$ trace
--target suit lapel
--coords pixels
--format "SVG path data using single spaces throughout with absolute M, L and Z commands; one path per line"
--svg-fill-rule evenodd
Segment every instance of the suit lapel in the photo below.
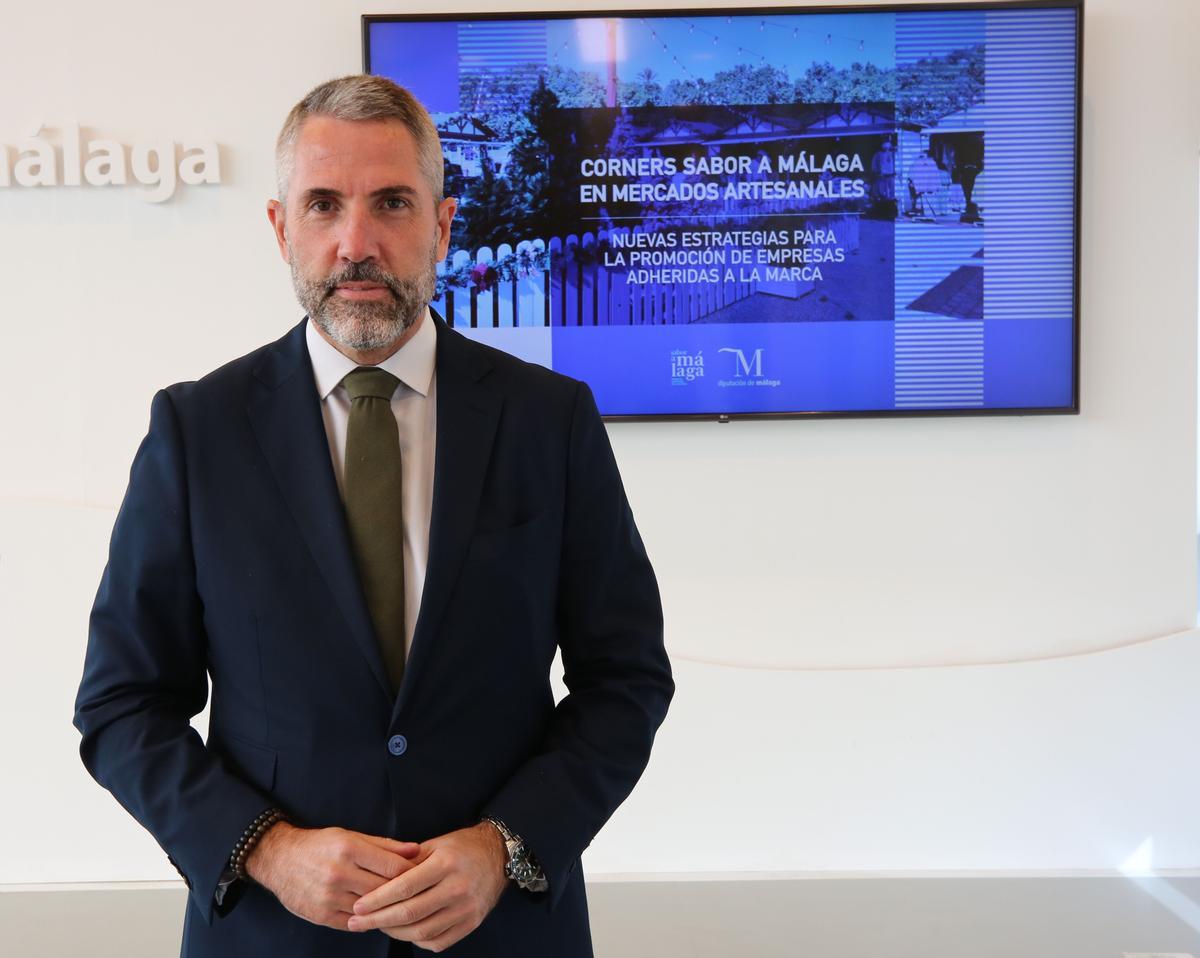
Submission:
M 501 407 L 501 397 L 488 388 L 484 381 L 492 366 L 485 353 L 446 326 L 439 318 L 436 324 L 438 333 L 436 379 L 437 405 L 435 471 L 429 542 L 429 558 L 419 615 L 398 701 L 403 701 L 428 656 L 434 634 L 446 608 L 471 539 Z
M 259 387 L 247 410 L 256 438 L 305 541 L 348 626 L 351 636 L 389 700 L 392 694 L 351 551 L 340 497 L 337 490 L 320 404 L 305 341 L 305 320 L 270 348 L 255 373 Z

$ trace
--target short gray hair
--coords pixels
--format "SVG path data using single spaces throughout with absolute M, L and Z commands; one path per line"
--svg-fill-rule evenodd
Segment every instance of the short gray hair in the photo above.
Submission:
M 410 132 L 414 140 L 422 173 L 430 186 L 435 204 L 442 199 L 444 186 L 443 156 L 438 132 L 427 110 L 409 91 L 385 77 L 361 74 L 334 79 L 317 86 L 291 109 L 276 140 L 276 169 L 279 200 L 285 204 L 294 162 L 295 146 L 303 123 L 310 116 L 325 116 L 348 121 L 397 120 Z

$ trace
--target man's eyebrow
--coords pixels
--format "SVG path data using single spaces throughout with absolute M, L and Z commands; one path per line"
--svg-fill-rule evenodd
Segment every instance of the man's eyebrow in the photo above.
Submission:
M 343 195 L 338 191 L 331 188 L 314 187 L 308 189 L 303 192 L 302 197 L 306 202 L 319 198 L 339 198 Z
M 417 194 L 417 190 L 413 187 L 401 184 L 397 184 L 383 187 L 374 191 L 371 195 L 375 197 L 389 196 L 398 195 L 413 196 Z
M 414 187 L 402 184 L 396 184 L 379 188 L 369 195 L 373 198 L 393 196 L 415 196 L 419 193 Z M 305 202 L 311 202 L 312 200 L 325 198 L 330 199 L 340 199 L 344 194 L 332 188 L 314 187 L 304 191 L 302 195 Z

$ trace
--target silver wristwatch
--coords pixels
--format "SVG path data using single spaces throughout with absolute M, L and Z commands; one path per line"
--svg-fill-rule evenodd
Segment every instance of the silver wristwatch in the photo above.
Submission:
M 532 892 L 542 892 L 548 890 L 548 882 L 541 867 L 532 854 L 526 847 L 523 840 L 509 829 L 502 821 L 489 817 L 484 820 L 492 824 L 499 832 L 506 846 L 508 860 L 505 866 L 505 875 L 516 883 L 519 888 Z

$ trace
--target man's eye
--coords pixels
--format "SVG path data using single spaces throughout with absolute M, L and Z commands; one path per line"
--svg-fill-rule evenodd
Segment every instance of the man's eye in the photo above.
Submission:
M 405 209 L 408 205 L 407 201 L 399 197 L 389 197 L 384 200 L 385 209 L 394 210 Z
M 331 201 L 324 199 L 316 200 L 310 205 L 310 210 L 317 212 L 327 212 L 332 209 L 332 205 Z

